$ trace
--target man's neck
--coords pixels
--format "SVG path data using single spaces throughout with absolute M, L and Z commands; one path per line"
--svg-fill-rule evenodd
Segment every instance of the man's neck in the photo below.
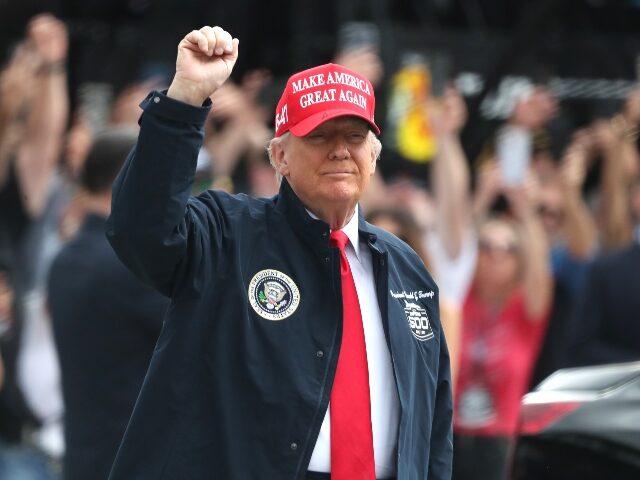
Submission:
M 331 230 L 337 230 L 341 229 L 349 223 L 356 211 L 357 208 L 353 207 L 349 209 L 311 209 L 307 208 L 307 210 L 319 219 L 329 224 Z

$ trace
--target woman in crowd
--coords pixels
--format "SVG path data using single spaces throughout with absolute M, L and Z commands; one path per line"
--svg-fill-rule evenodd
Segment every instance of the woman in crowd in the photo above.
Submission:
M 454 479 L 499 479 L 503 477 L 512 439 L 516 432 L 521 397 L 528 391 L 529 379 L 543 335 L 551 302 L 552 284 L 546 237 L 525 187 L 504 190 L 511 211 L 510 215 L 490 216 L 480 224 L 478 231 L 478 256 L 474 277 L 463 307 L 463 320 L 458 382 L 455 393 L 454 440 Z

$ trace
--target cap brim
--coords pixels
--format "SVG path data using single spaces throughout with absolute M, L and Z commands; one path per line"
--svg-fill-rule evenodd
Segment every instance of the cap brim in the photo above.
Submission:
M 332 119 L 343 116 L 349 116 L 359 118 L 365 121 L 371 128 L 376 135 L 380 135 L 380 130 L 377 125 L 364 115 L 356 113 L 352 110 L 346 109 L 332 109 L 316 113 L 306 118 L 294 126 L 290 127 L 289 130 L 293 135 L 300 137 L 305 136 L 321 124 Z

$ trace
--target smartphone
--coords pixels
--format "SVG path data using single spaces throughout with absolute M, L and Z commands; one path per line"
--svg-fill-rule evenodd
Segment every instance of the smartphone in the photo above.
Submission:
M 425 53 L 425 61 L 430 74 L 431 82 L 431 95 L 437 98 L 442 96 L 447 86 L 451 79 L 451 58 L 445 53 L 441 51 L 434 51 Z
M 369 22 L 359 22 L 353 21 L 344 23 L 339 29 L 337 40 L 337 49 L 342 52 L 360 48 L 370 48 L 377 51 L 380 49 L 380 30 L 376 24 Z
M 532 151 L 532 137 L 531 132 L 521 127 L 513 125 L 506 125 L 499 130 L 496 137 L 496 155 L 503 181 L 506 186 L 516 186 L 522 184 L 529 167 Z
M 113 88 L 109 83 L 85 82 L 78 87 L 78 101 L 79 109 L 86 118 L 93 132 L 97 132 L 103 129 L 108 123 L 111 105 L 114 95 Z

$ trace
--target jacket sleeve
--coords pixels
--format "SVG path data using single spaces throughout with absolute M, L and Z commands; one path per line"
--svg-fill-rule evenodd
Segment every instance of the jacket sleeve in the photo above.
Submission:
M 452 457 L 453 453 L 452 434 L 452 403 L 450 365 L 450 360 L 443 329 L 440 328 L 440 351 L 437 386 L 434 413 L 431 433 L 428 478 L 432 480 L 450 480 L 452 473 Z
M 112 211 L 106 225 L 107 238 L 123 263 L 146 283 L 151 285 L 165 295 L 171 296 L 182 282 L 187 282 L 194 277 L 194 271 L 204 259 L 202 246 L 208 243 L 207 214 L 200 202 L 189 198 L 194 179 L 199 149 L 203 140 L 203 126 L 210 108 L 210 100 L 202 107 L 194 107 L 172 99 L 159 92 L 152 92 L 141 104 L 143 111 L 140 121 L 140 131 L 137 143 L 125 162 L 113 186 Z

